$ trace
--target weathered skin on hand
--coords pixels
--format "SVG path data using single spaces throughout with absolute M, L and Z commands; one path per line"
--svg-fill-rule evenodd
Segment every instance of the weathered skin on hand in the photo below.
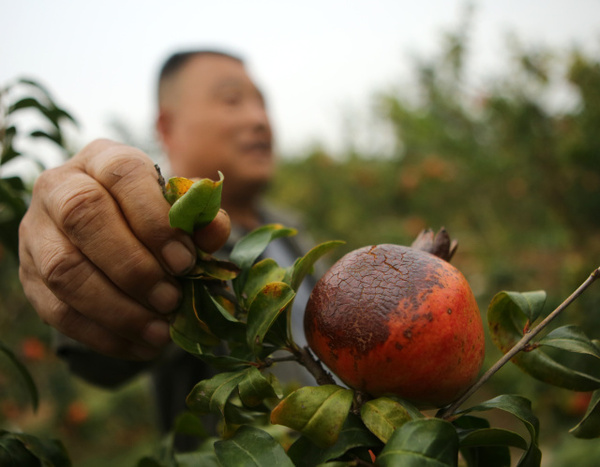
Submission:
M 394 394 L 411 400 L 423 406 L 442 406 L 457 398 L 477 376 L 483 360 L 484 350 L 484 333 L 479 310 L 469 286 L 462 274 L 450 264 L 432 255 L 410 248 L 394 245 L 379 245 L 362 248 L 348 254 L 332 267 L 316 285 L 307 306 L 305 317 L 305 327 L 309 344 L 319 358 L 348 385 L 375 396 Z

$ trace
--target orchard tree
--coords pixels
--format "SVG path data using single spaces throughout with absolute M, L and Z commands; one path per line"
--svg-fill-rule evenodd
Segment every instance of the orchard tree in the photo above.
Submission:
M 477 379 L 482 357 L 484 336 L 476 303 L 463 275 L 447 263 L 457 248 L 443 229 L 435 235 L 427 229 L 410 247 L 387 245 L 366 247 L 345 256 L 320 279 L 308 303 L 305 325 L 309 347 L 300 348 L 295 342 L 290 323 L 291 306 L 299 285 L 318 259 L 341 243 L 333 240 L 315 247 L 286 269 L 269 258 L 256 262 L 271 240 L 296 233 L 280 224 L 259 227 L 235 244 L 228 262 L 199 251 L 197 264 L 184 281 L 185 298 L 171 327 L 173 340 L 186 351 L 218 367 L 222 371 L 210 379 L 199 381 L 186 399 L 193 415 L 215 414 L 221 418 L 222 440 L 208 439 L 197 452 L 180 454 L 167 447 L 159 457 L 145 459 L 143 465 L 165 466 L 178 465 L 381 465 L 511 465 L 510 447 L 522 449 L 519 466 L 540 466 L 542 454 L 538 444 L 540 426 L 528 399 L 518 395 L 502 395 L 466 408 L 462 405 L 510 360 L 531 376 L 548 384 L 576 391 L 595 391 L 583 420 L 571 430 L 575 437 L 600 438 L 600 346 L 575 325 L 559 326 L 548 333 L 548 325 L 600 277 L 598 268 L 551 314 L 544 309 L 545 292 L 498 292 L 486 313 L 491 339 L 505 355 Z M 191 232 L 207 224 L 217 214 L 223 177 L 219 181 L 173 178 L 167 183 L 158 175 L 166 198 L 171 204 L 170 225 Z M 267 370 L 274 364 L 301 364 L 314 376 L 317 386 L 305 386 L 284 395 L 276 377 Z M 495 409 L 509 413 L 522 422 L 529 435 L 491 426 L 482 413 Z M 197 430 L 198 419 L 186 416 L 176 429 L 189 433 Z M 328 364 L 347 385 L 338 385 L 315 354 Z M 298 432 L 278 437 L 272 425 L 282 425 Z M 595 360 L 593 371 L 585 371 L 589 358 Z M 421 410 L 437 407 L 437 412 L 428 415 Z M 569 367 L 561 362 L 566 354 L 570 360 Z

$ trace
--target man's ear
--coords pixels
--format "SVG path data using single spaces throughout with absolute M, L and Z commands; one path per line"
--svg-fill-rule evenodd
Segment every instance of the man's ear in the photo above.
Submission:
M 164 146 L 168 148 L 171 144 L 172 132 L 172 114 L 164 108 L 160 109 L 156 120 L 155 127 L 159 137 L 162 142 Z

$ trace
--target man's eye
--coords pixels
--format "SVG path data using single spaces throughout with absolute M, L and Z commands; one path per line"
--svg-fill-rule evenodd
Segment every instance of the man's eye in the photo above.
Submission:
M 227 94 L 222 96 L 222 101 L 226 104 L 231 106 L 235 106 L 241 103 L 242 99 L 242 98 L 241 94 L 235 93 L 230 93 L 232 94 Z

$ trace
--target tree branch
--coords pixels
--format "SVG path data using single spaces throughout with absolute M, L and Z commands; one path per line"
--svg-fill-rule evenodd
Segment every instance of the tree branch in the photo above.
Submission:
M 437 416 L 444 419 L 450 418 L 464 402 L 486 383 L 497 371 L 509 361 L 519 352 L 527 348 L 531 340 L 574 301 L 596 280 L 600 278 L 600 267 L 591 273 L 589 277 L 564 301 L 552 312 L 534 328 L 527 331 L 524 335 L 510 350 L 482 375 L 480 379 L 476 382 L 458 399 L 449 407 L 439 412 Z
M 336 384 L 336 383 L 331 374 L 326 371 L 321 364 L 312 354 L 308 347 L 304 347 L 292 346 L 291 350 L 301 365 L 302 364 L 311 373 L 319 385 Z

